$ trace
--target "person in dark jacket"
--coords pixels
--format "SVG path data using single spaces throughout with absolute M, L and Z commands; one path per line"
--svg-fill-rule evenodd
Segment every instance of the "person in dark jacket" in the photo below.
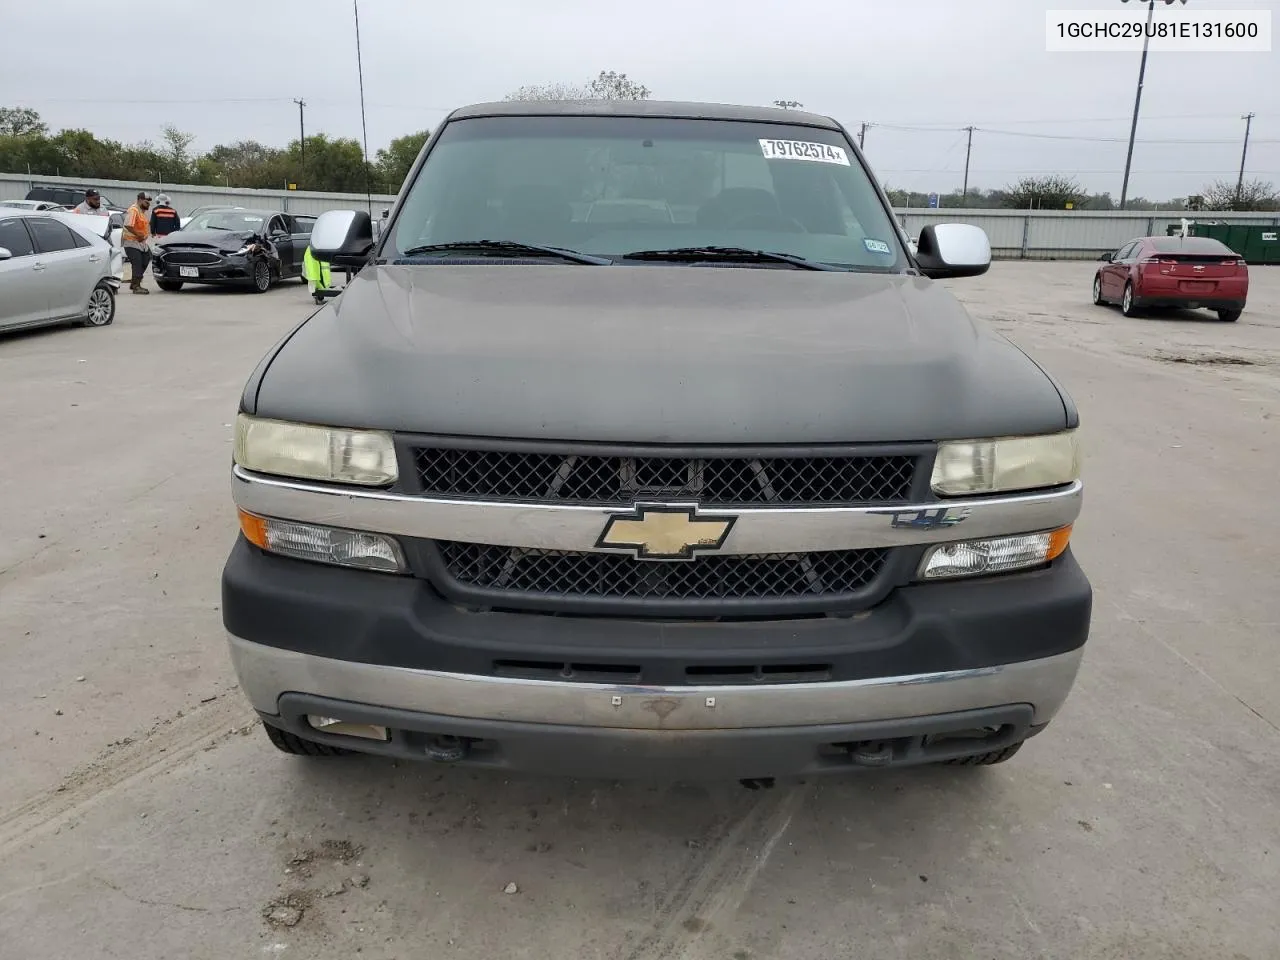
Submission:
M 150 214 L 150 229 L 153 236 L 165 236 L 180 229 L 180 218 L 178 212 L 171 205 L 167 195 L 161 194 L 157 198 L 157 203 Z

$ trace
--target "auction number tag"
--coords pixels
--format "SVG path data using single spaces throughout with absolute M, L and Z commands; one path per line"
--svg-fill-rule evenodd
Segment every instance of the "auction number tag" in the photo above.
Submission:
M 787 159 L 811 161 L 849 166 L 850 162 L 845 150 L 841 147 L 822 143 L 786 140 L 760 139 L 759 143 L 765 159 Z

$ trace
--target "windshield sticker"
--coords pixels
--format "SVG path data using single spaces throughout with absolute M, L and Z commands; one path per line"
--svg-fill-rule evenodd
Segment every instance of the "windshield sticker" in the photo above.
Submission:
M 868 238 L 864 238 L 863 243 L 867 250 L 871 252 L 888 255 L 892 255 L 892 250 L 890 246 L 887 242 L 881 240 Z
M 759 143 L 765 159 L 788 159 L 812 161 L 850 166 L 850 162 L 846 153 L 842 147 L 821 143 L 784 140 L 760 139 Z

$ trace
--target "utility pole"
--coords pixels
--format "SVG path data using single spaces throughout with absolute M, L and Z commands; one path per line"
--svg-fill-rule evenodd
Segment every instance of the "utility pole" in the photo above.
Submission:
M 304 117 L 305 99 L 297 98 L 292 101 L 298 105 L 299 113 L 300 135 L 300 166 L 305 167 L 305 134 Z
M 1144 82 L 1151 25 L 1153 21 L 1155 0 L 1147 0 L 1148 9 L 1147 26 L 1143 38 L 1143 45 L 1130 134 L 1126 159 L 1119 207 L 1122 211 L 1125 207 L 1138 119 Z M 1172 4 L 1175 0 L 1164 0 L 1166 5 Z M 1181 0 L 1185 4 L 1187 0 Z
M 962 203 L 967 196 L 967 187 L 969 176 L 970 158 L 972 143 L 972 137 L 975 127 L 971 125 L 964 128 L 968 133 L 968 140 L 966 150 L 966 154 L 963 185 L 962 192 Z
M 861 125 L 859 135 L 859 149 L 863 151 L 864 147 L 866 130 L 871 126 L 875 125 L 870 122 L 862 122 Z
M 1252 112 L 1249 112 L 1241 118 L 1246 120 L 1246 129 L 1242 151 L 1240 168 L 1236 190 L 1235 199 L 1235 206 L 1237 210 L 1240 208 L 1245 164 L 1247 153 L 1248 142 L 1252 118 L 1256 115 Z
M 371 194 L 372 188 L 370 176 L 368 143 L 363 80 L 362 57 L 358 8 L 358 0 L 353 0 L 353 9 L 355 25 L 355 33 L 362 128 L 363 154 L 363 165 L 365 170 L 366 192 L 368 211 L 372 217 L 372 203 Z

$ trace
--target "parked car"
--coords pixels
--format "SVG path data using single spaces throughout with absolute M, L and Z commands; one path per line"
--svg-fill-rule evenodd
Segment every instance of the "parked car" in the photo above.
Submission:
M 304 217 L 301 225 L 295 217 L 281 211 L 217 208 L 191 218 L 185 227 L 156 241 L 156 254 L 153 260 L 153 273 L 161 290 L 176 292 L 186 283 L 246 285 L 257 292 L 264 292 L 281 279 L 303 278 L 303 260 L 313 219 Z
M 52 201 L 38 200 L 5 200 L 0 202 L 0 207 L 20 209 L 36 211 L 59 210 L 66 210 L 71 208 L 64 205 L 56 203 Z
M 37 183 L 27 192 L 26 199 L 30 201 L 47 201 L 69 208 L 73 208 L 85 200 L 85 194 L 90 186 L 43 185 Z M 126 212 L 126 208 L 114 203 L 104 194 L 100 193 L 102 205 L 112 212 L 122 214 Z
M 1149 308 L 1204 308 L 1216 311 L 1220 321 L 1235 322 L 1246 306 L 1249 279 L 1247 261 L 1217 239 L 1173 235 L 1138 238 L 1103 256 L 1104 264 L 1097 269 L 1093 282 L 1093 302 L 1098 305 L 1119 303 L 1124 316 L 1134 316 Z
M 220 210 L 242 210 L 246 208 L 240 206 L 226 205 L 206 205 L 195 208 L 185 215 L 180 217 L 180 227 L 185 227 L 189 221 L 208 212 Z
M 0 331 L 78 321 L 90 326 L 106 326 L 114 320 L 115 294 L 121 280 L 112 272 L 119 262 L 108 242 L 98 234 L 66 219 L 69 215 L 46 211 L 0 209 Z M 78 221 L 98 218 L 74 217 Z
M 242 530 L 223 571 L 222 612 L 240 685 L 279 750 L 318 757 L 353 750 L 406 758 L 597 777 L 764 778 L 936 762 L 976 765 L 1004 762 L 1051 720 L 1071 689 L 1090 629 L 1091 587 L 1068 547 L 1082 499 L 1075 404 L 1031 358 L 962 307 L 939 279 L 981 275 L 991 264 L 987 234 L 961 222 L 924 226 L 913 257 L 853 138 L 836 120 L 803 111 L 707 104 L 602 101 L 566 104 L 490 103 L 454 110 L 433 134 L 376 244 L 368 211 L 325 212 L 312 230 L 312 255 L 357 276 L 262 358 L 243 389 L 236 425 L 232 487 Z M 674 170 L 727 174 L 679 178 L 694 217 L 656 222 L 641 204 L 595 223 L 579 201 L 643 199 Z

